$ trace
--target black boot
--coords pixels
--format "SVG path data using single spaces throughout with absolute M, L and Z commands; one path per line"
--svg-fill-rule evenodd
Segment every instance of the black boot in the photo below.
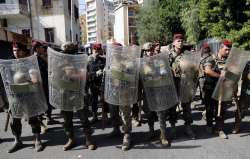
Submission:
M 20 139 L 20 136 L 15 136 L 15 140 L 13 145 L 8 151 L 8 153 L 12 153 L 17 151 L 22 148 L 23 148 L 23 145 Z

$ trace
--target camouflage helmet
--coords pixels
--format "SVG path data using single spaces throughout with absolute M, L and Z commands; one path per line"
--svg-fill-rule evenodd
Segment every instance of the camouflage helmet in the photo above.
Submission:
M 61 47 L 62 52 L 68 54 L 76 54 L 78 51 L 78 46 L 74 43 L 70 42 L 66 42 L 62 44 Z

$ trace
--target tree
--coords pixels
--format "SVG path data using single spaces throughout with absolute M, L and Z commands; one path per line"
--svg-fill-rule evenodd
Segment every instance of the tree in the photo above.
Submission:
M 198 1 L 194 0 L 191 0 L 186 3 L 186 7 L 182 9 L 181 14 L 181 19 L 182 25 L 185 30 L 186 35 L 187 39 L 187 42 L 192 44 L 196 44 L 199 40 L 201 29 L 199 17 L 199 5 Z
M 232 40 L 235 45 L 246 49 L 250 49 L 250 20 L 249 22 L 250 16 L 250 0 L 239 0 L 235 1 L 229 0 L 200 0 L 200 11 L 199 15 L 201 23 L 201 30 L 203 37 L 200 38 L 213 37 L 226 38 Z

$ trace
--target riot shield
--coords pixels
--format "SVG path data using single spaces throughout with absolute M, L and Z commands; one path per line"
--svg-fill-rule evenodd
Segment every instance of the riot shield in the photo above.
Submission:
M 198 50 L 202 50 L 202 47 L 205 43 L 209 45 L 210 49 L 213 54 L 217 54 L 219 50 L 220 46 L 220 42 L 221 40 L 214 38 L 207 38 L 209 39 L 205 39 L 201 41 L 197 44 L 196 48 L 197 52 Z
M 57 108 L 66 111 L 74 111 L 82 109 L 84 107 L 84 103 L 85 87 L 86 79 L 87 55 L 83 54 L 78 54 L 76 55 L 61 53 L 49 48 L 48 51 L 48 63 L 49 69 L 48 67 L 49 93 L 49 100 L 52 105 Z
M 137 102 L 138 94 L 138 77 L 139 73 L 138 68 L 138 64 L 136 59 L 140 57 L 140 48 L 136 46 L 128 46 L 130 47 L 109 45 L 107 47 L 106 63 L 105 72 L 106 70 L 105 79 L 105 86 L 104 97 L 105 101 L 113 105 L 129 105 L 133 104 Z
M 199 68 L 201 57 L 201 56 L 200 52 L 195 52 L 193 53 L 189 51 L 185 51 L 183 56 L 181 60 L 180 61 L 181 75 L 181 79 L 179 89 L 179 99 L 181 102 L 182 103 L 187 103 L 192 101 L 197 89 L 197 85 L 199 74 Z
M 154 56 L 146 57 L 142 58 L 140 64 L 140 76 L 142 81 L 144 93 L 150 110 L 153 111 L 163 111 L 168 109 L 174 106 L 178 103 L 178 98 L 176 90 L 174 83 L 171 69 L 168 61 L 168 55 L 165 53 L 161 53 Z
M 20 59 L 2 60 L 0 62 L 0 70 L 9 103 L 9 108 L 10 106 L 11 113 L 14 118 L 21 118 L 23 117 L 28 118 L 39 115 L 47 111 L 47 104 L 43 90 L 41 77 L 36 56 L 34 55 L 29 57 Z
M 218 82 L 213 93 L 212 98 L 213 98 L 219 101 L 231 101 L 235 90 L 237 89 L 237 83 L 239 80 L 245 66 L 250 56 L 250 52 L 248 51 L 241 50 L 237 48 L 232 48 L 230 54 L 228 58 L 224 69 L 225 73 L 225 75 L 220 77 Z

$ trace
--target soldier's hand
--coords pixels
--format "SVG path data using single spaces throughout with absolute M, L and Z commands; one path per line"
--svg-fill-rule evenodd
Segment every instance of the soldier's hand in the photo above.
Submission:
M 96 74 L 97 77 L 102 76 L 103 72 L 104 71 L 100 69 L 100 70 L 97 71 Z

